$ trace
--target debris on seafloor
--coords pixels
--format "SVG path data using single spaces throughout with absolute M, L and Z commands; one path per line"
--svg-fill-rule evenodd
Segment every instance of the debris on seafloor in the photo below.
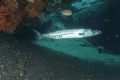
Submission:
M 21 77 L 26 75 L 26 71 L 24 70 L 20 70 L 20 74 L 19 74 Z

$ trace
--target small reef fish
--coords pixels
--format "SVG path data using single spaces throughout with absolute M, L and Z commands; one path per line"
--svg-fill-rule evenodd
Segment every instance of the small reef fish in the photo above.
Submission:
M 102 33 L 102 32 L 98 30 L 86 29 L 75 29 L 63 30 L 52 32 L 44 34 L 41 34 L 37 31 L 33 29 L 32 29 L 37 35 L 37 37 L 39 40 L 43 38 L 57 39 L 61 39 L 72 38 L 81 38 L 93 36 L 97 35 Z
M 65 10 L 61 11 L 62 14 L 66 16 L 68 16 L 72 15 L 72 11 L 70 10 Z

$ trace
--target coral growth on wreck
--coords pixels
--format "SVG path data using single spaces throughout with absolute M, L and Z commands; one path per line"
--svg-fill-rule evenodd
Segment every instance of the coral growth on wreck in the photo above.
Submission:
M 0 7 L 0 31 L 6 31 L 4 32 L 14 31 L 16 28 L 17 23 L 18 25 L 18 20 L 17 22 L 16 17 L 15 13 L 16 15 L 16 10 L 19 8 L 17 6 L 19 5 L 17 5 L 15 0 L 5 0 L 1 2 L 2 5 Z
M 26 0 L 1 0 L 0 3 L 0 31 L 6 32 L 9 33 L 13 32 L 17 27 L 18 25 L 22 20 L 22 19 L 25 15 L 26 14 L 30 15 L 28 16 L 30 17 L 34 17 L 38 15 L 40 10 L 42 10 L 45 6 L 44 2 L 37 0 L 34 1 L 33 3 L 29 4 L 26 2 L 24 1 Z
M 36 0 L 27 0 L 27 2 L 32 3 Z
M 25 9 L 28 13 L 29 15 L 29 17 L 35 17 L 39 15 L 39 11 L 40 11 L 45 7 L 45 3 L 41 1 L 37 0 L 35 0 L 33 3 L 26 6 Z

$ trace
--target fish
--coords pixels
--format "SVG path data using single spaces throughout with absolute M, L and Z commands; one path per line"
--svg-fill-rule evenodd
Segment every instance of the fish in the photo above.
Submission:
M 81 38 L 94 36 L 102 33 L 102 32 L 98 30 L 88 29 L 75 29 L 61 30 L 57 31 L 44 34 L 41 34 L 37 31 L 33 29 L 33 31 L 39 36 L 37 37 L 39 40 L 45 38 L 56 39 L 60 39 L 73 38 Z
M 61 11 L 62 14 L 66 16 L 68 16 L 72 15 L 72 11 L 68 9 L 66 10 Z

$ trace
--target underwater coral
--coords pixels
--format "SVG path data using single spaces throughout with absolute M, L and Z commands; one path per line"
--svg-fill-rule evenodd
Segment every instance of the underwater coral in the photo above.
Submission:
M 14 32 L 14 29 L 15 31 L 17 27 L 22 20 L 25 15 L 28 14 L 30 18 L 31 17 L 34 17 L 38 15 L 40 10 L 42 10 L 45 6 L 44 2 L 37 0 L 36 0 L 32 3 L 30 4 L 23 0 L 2 0 L 0 3 L 0 31 L 8 33 L 10 33 Z

